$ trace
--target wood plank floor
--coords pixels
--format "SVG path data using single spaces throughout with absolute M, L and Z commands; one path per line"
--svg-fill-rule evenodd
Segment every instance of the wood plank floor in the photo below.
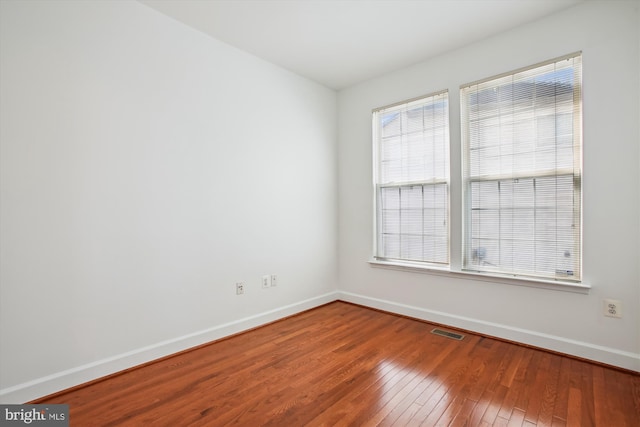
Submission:
M 36 403 L 69 403 L 71 426 L 221 426 L 225 425 L 270 426 L 570 426 L 640 427 L 640 376 L 541 351 L 469 334 L 461 341 L 430 334 L 433 325 L 341 302 L 335 302 L 284 320 L 64 393 Z

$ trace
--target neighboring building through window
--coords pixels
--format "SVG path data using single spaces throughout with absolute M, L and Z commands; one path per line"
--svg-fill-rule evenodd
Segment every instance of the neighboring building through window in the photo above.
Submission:
M 576 54 L 522 70 L 461 87 L 461 118 L 464 168 L 464 250 L 463 269 L 531 277 L 579 281 L 581 276 L 582 125 L 581 56 Z
M 375 147 L 376 233 L 376 259 L 381 260 L 425 263 L 444 266 L 449 265 L 449 143 L 448 92 L 436 94 L 378 109 L 373 112 L 373 126 Z

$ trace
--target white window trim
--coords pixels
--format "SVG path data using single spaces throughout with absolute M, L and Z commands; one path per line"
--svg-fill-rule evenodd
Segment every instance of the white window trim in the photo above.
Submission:
M 583 272 L 579 281 L 557 279 L 475 271 L 462 268 L 462 259 L 451 258 L 451 253 L 462 249 L 464 242 L 460 241 L 451 246 L 453 242 L 451 230 L 449 236 L 450 264 L 441 266 L 434 264 L 397 260 L 389 260 L 376 257 L 377 233 L 376 213 L 377 207 L 375 177 L 374 176 L 373 195 L 373 227 L 372 231 L 373 241 L 373 253 L 368 262 L 371 268 L 377 268 L 416 273 L 448 278 L 528 287 L 582 294 L 588 294 L 592 287 Z M 453 226 L 452 198 L 450 193 L 449 202 L 449 224 Z M 505 73 L 503 75 L 515 73 L 545 63 L 541 63 Z M 374 174 L 376 170 L 378 159 L 374 149 L 373 156 Z M 461 194 L 460 214 L 464 217 L 464 206 L 463 195 Z M 456 189 L 463 193 L 464 179 L 461 175 L 461 186 Z M 412 100 L 403 101 L 393 105 L 401 104 L 413 101 L 419 97 Z M 563 57 L 571 57 L 582 52 L 576 52 Z M 456 186 L 449 180 L 449 190 Z M 460 153 L 460 162 L 464 161 L 463 153 Z M 562 58 L 556 58 L 545 62 L 553 62 Z M 464 240 L 464 231 L 460 237 Z M 462 221 L 461 226 L 465 223 L 462 217 Z M 459 115 L 457 120 L 462 120 Z M 458 127 L 463 123 L 458 122 Z M 453 124 L 451 119 L 449 125 Z
M 449 149 L 447 156 L 447 175 L 445 179 L 428 179 L 415 182 L 407 181 L 399 183 L 383 184 L 378 183 L 379 175 L 380 159 L 379 155 L 378 124 L 376 120 L 375 114 L 381 111 L 404 105 L 417 104 L 422 103 L 426 98 L 447 95 L 447 132 L 449 132 L 451 127 L 450 118 L 451 113 L 450 108 L 449 89 L 444 89 L 417 97 L 376 108 L 372 110 L 372 141 L 375 140 L 372 152 L 373 202 L 373 259 L 380 262 L 393 264 L 412 263 L 412 261 L 399 260 L 392 258 L 378 257 L 379 249 L 379 241 L 380 225 L 378 215 L 379 192 L 381 188 L 405 187 L 415 185 L 430 185 L 445 184 L 447 188 L 447 240 L 447 263 L 442 263 L 423 261 L 425 262 L 415 261 L 429 268 L 450 268 L 451 264 L 451 181 L 450 158 L 451 146 L 449 133 L 447 136 Z
M 478 272 L 467 270 L 453 270 L 449 268 L 439 268 L 429 265 L 417 263 L 394 261 L 384 261 L 373 258 L 368 261 L 371 267 L 426 274 L 451 278 L 456 278 L 466 280 L 513 285 L 569 292 L 575 293 L 588 294 L 591 286 L 583 281 L 581 282 L 574 282 L 534 278 L 533 277 L 504 275 L 491 273 Z
M 466 265 L 465 257 L 468 256 L 467 249 L 470 245 L 468 231 L 470 227 L 470 218 L 468 209 L 470 202 L 469 198 L 471 194 L 469 186 L 472 182 L 494 182 L 506 179 L 521 178 L 538 178 L 558 176 L 573 176 L 574 184 L 574 192 L 576 183 L 581 189 L 579 194 L 580 206 L 576 220 L 580 225 L 578 245 L 579 246 L 578 275 L 574 278 L 557 278 L 523 274 L 513 274 L 513 279 L 521 279 L 526 281 L 557 282 L 569 285 L 581 284 L 583 280 L 583 264 L 582 259 L 583 255 L 582 238 L 582 201 L 583 197 L 582 182 L 582 153 L 583 149 L 581 141 L 578 158 L 574 158 L 574 166 L 578 165 L 580 174 L 576 175 L 573 167 L 566 170 L 558 169 L 551 171 L 539 170 L 532 173 L 512 174 L 505 176 L 496 175 L 475 177 L 464 175 L 469 161 L 467 150 L 468 144 L 468 134 L 465 136 L 465 121 L 462 96 L 462 90 L 475 85 L 480 85 L 524 72 L 525 73 L 547 65 L 582 56 L 582 51 L 573 53 L 528 66 L 473 82 L 461 85 L 461 111 L 460 122 L 462 151 L 461 155 L 462 167 L 462 189 L 463 203 L 462 208 L 463 220 L 462 247 L 463 255 L 461 271 L 470 273 L 502 277 L 502 276 L 511 277 L 511 273 L 498 272 L 489 270 L 479 271 L 474 269 L 472 265 Z M 576 125 L 579 129 L 579 137 L 582 142 L 582 114 L 580 120 L 574 124 L 574 133 Z M 581 99 L 578 108 L 582 111 Z M 578 89 L 582 92 L 582 86 Z

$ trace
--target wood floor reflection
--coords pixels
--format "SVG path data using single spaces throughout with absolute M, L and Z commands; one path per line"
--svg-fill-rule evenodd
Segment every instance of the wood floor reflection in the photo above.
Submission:
M 340 302 L 335 302 L 267 326 L 177 355 L 37 402 L 70 404 L 71 426 L 189 426 L 193 425 L 214 426 L 374 426 L 567 426 L 638 427 L 640 418 L 640 376 L 553 354 L 471 334 L 458 341 L 430 334 L 433 325 Z

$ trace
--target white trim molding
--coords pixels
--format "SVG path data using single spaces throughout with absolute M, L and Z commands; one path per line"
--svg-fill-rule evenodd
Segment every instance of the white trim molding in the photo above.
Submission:
M 204 344 L 258 327 L 284 318 L 337 300 L 337 291 L 329 293 L 240 319 L 165 341 L 100 360 L 0 390 L 0 402 L 6 404 L 18 404 L 26 402 L 128 369 Z
M 340 300 L 401 315 L 432 322 L 515 342 L 569 355 L 634 371 L 640 372 L 640 354 L 628 352 L 612 348 L 538 332 L 452 314 L 399 303 L 348 292 L 337 292 Z
M 519 343 L 533 346 L 634 371 L 640 372 L 640 355 L 611 348 L 504 325 L 403 304 L 343 291 L 336 291 L 329 293 L 196 332 L 74 368 L 0 390 L 0 402 L 8 404 L 26 402 L 128 369 L 204 344 L 255 328 L 316 307 L 339 300 L 418 319 L 437 323 Z
M 519 286 L 523 286 L 560 291 L 587 294 L 589 293 L 591 286 L 583 282 L 573 282 L 518 276 L 511 276 L 494 273 L 488 273 L 476 271 L 462 270 L 457 271 L 446 268 L 424 265 L 403 261 L 388 261 L 372 259 L 368 263 L 375 268 L 383 268 L 401 271 L 408 271 L 476 281 L 481 281 L 489 283 L 498 283 Z

